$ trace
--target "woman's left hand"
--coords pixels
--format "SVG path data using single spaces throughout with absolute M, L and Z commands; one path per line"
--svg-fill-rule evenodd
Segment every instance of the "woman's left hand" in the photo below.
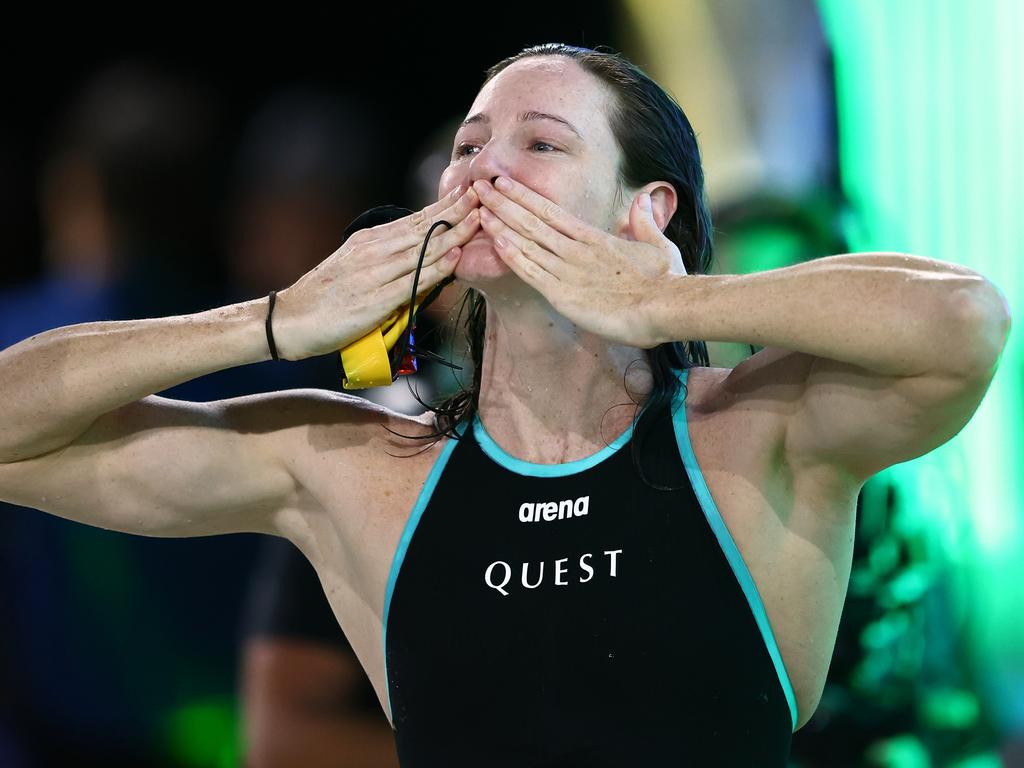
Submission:
M 654 220 L 647 195 L 640 196 L 629 209 L 629 225 L 634 240 L 622 239 L 579 220 L 548 199 L 510 178 L 507 189 L 497 190 L 488 181 L 478 180 L 474 185 L 481 199 L 481 226 L 493 238 L 497 254 L 520 278 L 539 291 L 555 310 L 586 330 L 627 346 L 648 349 L 662 343 L 649 310 L 657 293 L 672 275 L 686 275 L 678 247 L 662 233 Z M 496 182 L 504 187 L 505 176 Z M 640 207 L 646 197 L 647 207 Z

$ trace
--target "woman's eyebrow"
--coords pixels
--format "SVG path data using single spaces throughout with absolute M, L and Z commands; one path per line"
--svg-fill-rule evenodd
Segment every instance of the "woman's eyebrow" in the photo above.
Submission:
M 556 115 L 535 111 L 528 111 L 519 114 L 518 119 L 523 122 L 538 120 L 550 120 L 561 123 L 570 129 L 579 139 L 584 140 L 579 131 L 568 121 Z M 490 124 L 490 117 L 484 113 L 476 113 L 463 121 L 460 127 L 464 127 L 475 123 Z

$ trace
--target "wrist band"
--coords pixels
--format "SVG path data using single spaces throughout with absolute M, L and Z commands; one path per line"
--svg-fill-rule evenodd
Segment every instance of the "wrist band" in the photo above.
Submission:
M 275 342 L 273 337 L 271 321 L 272 312 L 275 304 L 276 290 L 271 290 L 269 294 L 269 306 L 266 321 L 266 332 L 268 343 L 273 360 L 279 360 Z

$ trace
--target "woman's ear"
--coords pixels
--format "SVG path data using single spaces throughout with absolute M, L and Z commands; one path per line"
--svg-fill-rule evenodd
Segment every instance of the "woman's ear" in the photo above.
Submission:
M 652 213 L 659 229 L 663 232 L 677 209 L 678 199 L 674 186 L 665 182 L 658 182 L 647 185 L 639 191 L 638 195 L 646 191 L 651 197 Z
M 638 239 L 631 230 L 630 225 L 629 213 L 632 206 L 636 205 L 639 196 L 647 192 L 651 197 L 651 213 L 659 230 L 663 232 L 674 214 L 678 204 L 677 194 L 673 186 L 667 182 L 651 182 L 636 190 L 634 194 L 629 198 L 629 205 L 621 215 L 616 232 L 617 236 L 629 240 L 634 240 Z

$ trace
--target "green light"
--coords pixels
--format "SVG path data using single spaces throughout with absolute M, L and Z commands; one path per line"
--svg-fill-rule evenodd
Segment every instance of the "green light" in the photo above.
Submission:
M 927 751 L 918 738 L 910 734 L 906 734 L 879 742 L 871 746 L 867 752 L 867 764 L 872 767 L 885 768 L 931 768 L 932 764 Z
M 983 274 L 1002 291 L 1019 325 L 1024 310 L 1024 104 L 1024 48 L 1017 39 L 1024 28 L 1024 4 L 1014 0 L 893 0 L 864 3 L 818 0 L 822 19 L 834 53 L 842 183 L 852 209 L 844 224 L 852 251 L 903 251 L 963 264 Z M 1024 730 L 1024 500 L 1024 345 L 1019 331 L 1011 335 L 997 374 L 974 419 L 951 441 L 922 458 L 893 467 L 881 479 L 899 484 L 901 525 L 922 528 L 956 589 L 954 611 L 963 615 L 977 670 L 986 684 L 981 694 L 1007 729 Z M 921 584 L 902 584 L 910 592 Z
M 949 764 L 949 768 L 1007 768 L 1007 765 L 999 755 L 991 753 L 988 754 L 976 755 L 966 759 Z
M 165 748 L 171 757 L 183 766 L 194 768 L 235 768 L 241 763 L 240 730 L 236 700 L 224 697 L 210 697 L 181 707 L 169 714 L 164 724 Z
M 947 688 L 938 688 L 926 692 L 919 703 L 922 720 L 933 727 L 951 730 L 963 730 L 973 725 L 979 717 L 979 704 L 975 695 L 969 691 Z
M 729 261 L 735 269 L 734 274 L 742 274 L 769 270 L 788 266 L 806 259 L 804 238 L 797 232 L 782 225 L 773 226 L 765 224 L 744 229 L 731 235 L 725 241 L 721 249 L 732 253 L 718 254 L 718 258 Z

